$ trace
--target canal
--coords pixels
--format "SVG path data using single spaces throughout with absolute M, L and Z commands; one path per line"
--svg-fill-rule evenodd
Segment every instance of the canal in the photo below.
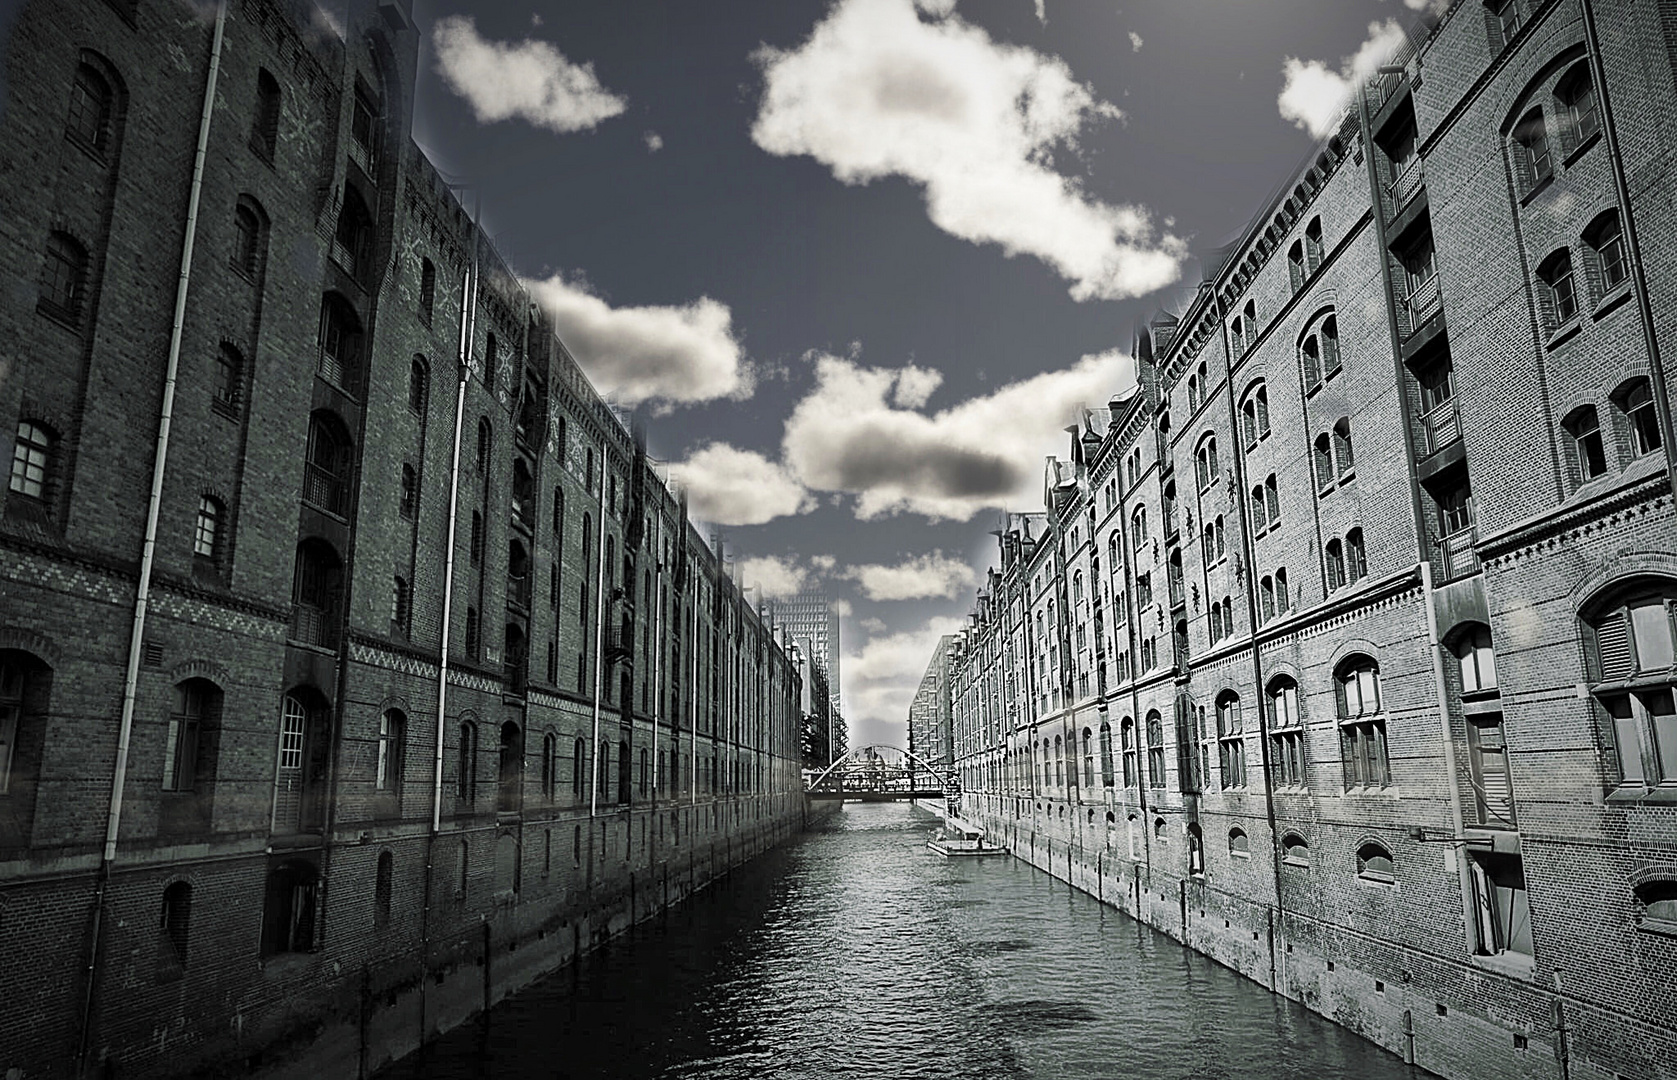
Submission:
M 1236 1077 L 1248 1080 L 1386 1080 L 1413 1075 L 1399 1059 L 1012 858 L 942 859 L 924 848 L 937 818 L 908 804 L 850 804 L 816 831 L 743 867 L 678 909 L 592 954 L 385 1071 L 387 1080 L 523 1080 L 527 1078 L 863 1078 L 953 1080 L 1027 1077 L 1159 1080 Z

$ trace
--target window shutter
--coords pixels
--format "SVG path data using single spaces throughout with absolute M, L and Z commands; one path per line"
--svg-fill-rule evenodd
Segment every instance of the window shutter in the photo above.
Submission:
M 1600 677 L 1604 680 L 1615 680 L 1627 678 L 1634 672 L 1634 665 L 1625 613 L 1621 610 L 1613 612 L 1599 623 L 1595 631 Z

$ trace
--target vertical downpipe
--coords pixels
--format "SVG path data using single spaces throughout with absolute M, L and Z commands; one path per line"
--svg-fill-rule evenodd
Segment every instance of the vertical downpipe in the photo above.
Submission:
M 590 818 L 598 816 L 598 792 L 601 769 L 600 762 L 601 685 L 603 678 L 603 647 L 605 606 L 603 589 L 605 576 L 605 523 L 608 509 L 604 497 L 598 501 L 599 517 L 595 550 L 595 557 L 598 563 L 595 592 L 594 675 L 592 693 L 592 731 L 593 753 L 590 778 Z M 600 453 L 600 488 L 602 496 L 605 490 L 604 477 L 606 462 L 605 446 L 602 441 Z M 602 859 L 604 852 L 604 841 L 602 836 Z
M 195 149 L 164 381 L 139 572 L 126 665 L 117 747 L 102 855 L 96 880 L 78 1037 L 76 1071 L 82 1073 L 89 1050 L 104 909 L 117 848 L 149 596 L 168 453 L 176 387 L 207 150 L 225 28 L 226 8 L 224 0 L 217 5 Z

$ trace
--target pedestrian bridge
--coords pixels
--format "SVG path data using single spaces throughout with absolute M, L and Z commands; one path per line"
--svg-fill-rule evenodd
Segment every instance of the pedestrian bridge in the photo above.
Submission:
M 807 797 L 813 799 L 873 801 L 944 799 L 959 793 L 952 771 L 941 769 L 909 751 L 884 744 L 873 744 L 850 751 L 821 772 L 805 771 Z

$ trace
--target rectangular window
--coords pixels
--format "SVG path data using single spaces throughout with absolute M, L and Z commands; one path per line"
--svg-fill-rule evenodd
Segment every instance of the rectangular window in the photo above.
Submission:
M 1470 756 L 1471 779 L 1474 787 L 1478 823 L 1490 827 L 1512 828 L 1515 824 L 1513 800 L 1501 714 L 1470 717 L 1467 728 Z
M 1470 852 L 1468 857 L 1476 935 L 1475 952 L 1480 955 L 1497 955 L 1512 953 L 1531 955 L 1532 949 L 1529 903 L 1521 856 L 1481 852 Z

